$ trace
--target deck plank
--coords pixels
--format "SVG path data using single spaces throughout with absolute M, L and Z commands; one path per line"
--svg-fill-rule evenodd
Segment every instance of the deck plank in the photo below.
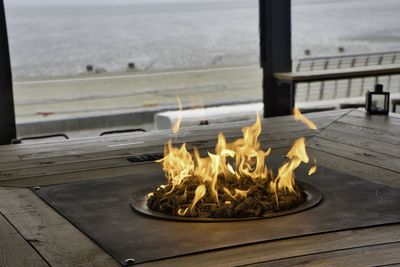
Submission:
M 308 142 L 310 159 L 315 157 L 320 165 L 336 169 L 372 181 L 400 188 L 400 154 L 396 149 L 400 144 L 400 116 L 368 116 L 364 111 L 358 110 L 332 111 L 309 115 L 310 119 L 315 120 L 320 129 L 316 132 L 309 130 L 290 116 L 263 120 L 262 146 L 270 145 L 274 148 L 273 152 L 283 154 L 297 137 L 305 135 L 309 138 Z M 172 134 L 168 131 L 160 131 L 152 133 L 137 134 L 62 142 L 26 144 L 0 147 L 0 185 L 23 187 L 56 184 L 126 175 L 139 175 L 156 165 L 152 163 L 131 163 L 125 160 L 128 155 L 161 152 L 164 143 Z M 225 266 L 254 264 L 280 266 L 308 263 L 312 265 L 335 265 L 394 264 L 399 263 L 400 245 L 400 224 L 391 225 L 313 235 L 251 245 L 190 255 L 144 264 L 142 266 Z M 11 257 L 19 257 L 19 251 L 11 251 L 13 242 L 25 244 L 39 260 L 38 266 L 87 266 L 120 266 L 117 262 L 65 219 L 42 201 L 27 188 L 0 187 L 0 211 L 11 225 L 5 229 L 0 215 L 0 234 L 20 238 L 0 245 L 0 253 L 4 252 Z M 183 129 L 175 142 L 187 141 L 205 151 L 215 145 L 217 134 L 222 128 L 230 138 L 241 136 L 240 128 L 250 123 L 243 122 L 205 127 Z M 125 143 L 139 142 L 144 143 L 120 146 Z
M 328 127 L 323 130 L 319 136 L 325 132 L 331 130 L 345 135 L 349 135 L 349 134 L 353 137 L 359 137 L 364 138 L 368 140 L 373 140 L 379 142 L 385 143 L 390 145 L 393 147 L 400 145 L 400 140 L 397 135 L 393 135 L 386 132 L 382 129 L 374 129 L 345 123 L 338 121 L 333 123 Z
M 74 168 L 69 172 L 60 172 L 53 174 L 34 176 L 36 175 L 25 177 L 11 177 L 8 179 L 0 180 L 0 186 L 26 187 L 40 186 L 88 180 L 99 179 L 127 175 L 136 175 L 142 171 L 146 171 L 147 168 L 155 166 L 159 168 L 159 165 L 152 162 L 142 163 L 129 163 L 128 161 L 127 166 L 118 166 L 111 168 L 91 169 L 78 171 Z M 272 153 L 284 154 L 286 153 L 293 140 L 283 140 L 267 144 L 274 149 Z
M 379 167 L 396 172 L 400 172 L 400 158 L 396 158 L 391 156 L 351 145 L 343 144 L 332 140 L 324 139 L 319 137 L 315 137 L 307 143 L 310 148 L 311 148 L 329 153 L 330 154 L 342 157 L 347 159 L 356 161 L 367 164 L 372 166 Z
M 375 266 L 400 265 L 400 242 L 395 242 L 395 243 L 372 245 L 350 249 L 333 251 L 327 252 L 284 259 L 248 265 L 246 266 L 256 267 L 281 266 L 279 267 L 298 266 L 352 266 L 354 267 Z
M 117 157 L 104 158 L 99 154 L 94 154 L 92 160 L 81 160 L 63 164 L 56 164 L 52 160 L 50 165 L 44 162 L 44 164 L 37 166 L 25 168 L 20 168 L 8 170 L 0 170 L 0 182 L 7 180 L 35 177 L 39 177 L 69 173 L 96 170 L 104 170 L 110 168 L 119 168 L 132 165 L 132 163 L 126 160 L 127 156 L 135 154 L 132 150 L 131 153 L 126 153 L 125 155 Z M 276 135 L 276 140 L 269 140 L 261 142 L 264 148 L 271 147 L 273 148 L 290 146 L 293 142 L 296 139 L 300 136 L 304 136 L 306 134 L 300 134 L 297 132 L 292 132 L 285 134 Z M 213 151 L 216 143 L 216 139 L 209 139 L 200 146 L 196 146 L 202 151 Z M 160 147 L 150 148 L 139 150 L 140 154 L 147 153 L 160 153 L 162 150 L 162 146 Z M 314 134 L 307 129 L 308 133 Z
M 44 155 L 39 153 L 29 154 L 21 156 L 23 161 L 0 163 L 0 180 L 8 180 L 14 178 L 25 178 L 33 176 L 37 176 L 58 174 L 58 172 L 52 172 L 51 169 L 57 169 L 61 172 L 72 169 L 67 164 L 74 164 L 75 171 L 84 171 L 88 168 L 95 168 L 93 164 L 99 163 L 101 168 L 112 167 L 121 167 L 126 166 L 125 158 L 130 155 L 149 153 L 152 151 L 161 151 L 163 146 L 167 139 L 167 135 L 154 140 L 149 139 L 141 144 L 127 143 L 127 147 L 118 149 L 114 148 L 110 150 L 105 146 L 97 144 L 87 151 L 85 148 L 79 147 L 79 151 L 75 150 L 69 151 L 58 151 L 44 152 Z M 302 136 L 311 136 L 316 133 L 309 129 L 304 125 L 300 123 L 289 125 L 285 123 L 277 127 L 266 127 L 266 131 L 261 137 L 261 141 L 268 143 L 285 139 L 293 139 Z M 194 145 L 199 148 L 212 148 L 215 144 L 215 139 L 219 130 L 215 128 L 214 133 L 208 132 L 207 136 L 192 134 L 191 130 L 184 132 L 176 142 L 188 141 L 190 145 Z M 234 127 L 226 130 L 228 139 L 233 139 L 241 136 L 240 127 Z M 332 123 L 330 120 L 324 121 L 320 123 L 324 127 Z M 154 147 L 147 146 L 150 142 Z M 216 134 L 214 139 L 213 134 Z M 206 137 L 208 140 L 204 141 Z
M 399 126 L 400 124 L 400 114 L 394 113 L 390 113 L 387 115 L 372 115 L 368 114 L 364 108 L 358 108 L 348 113 L 347 116 L 350 117 L 365 119 L 372 120 L 379 122 L 382 122 L 390 126 Z
M 23 266 L 42 267 L 49 266 L 31 246 L 22 237 L 7 221 L 4 217 L 0 215 L 0 266 L 9 267 L 19 266 Z
M 318 135 L 319 138 L 324 139 L 330 140 L 340 144 L 344 144 L 371 151 L 386 155 L 390 157 L 400 158 L 400 150 L 394 145 L 376 136 L 365 137 L 362 133 L 362 129 L 352 132 L 347 132 L 341 131 L 336 127 L 331 127 L 333 128 L 326 129 Z
M 43 155 L 35 155 L 28 160 L 25 160 L 27 156 L 23 156 L 24 160 L 14 162 L 0 163 L 0 171 L 14 170 L 38 167 L 46 167 L 71 163 L 79 163 L 105 159 L 114 159 L 123 157 L 125 158 L 130 155 L 140 155 L 148 153 L 159 153 L 163 151 L 163 148 L 167 140 L 162 139 L 150 142 L 146 142 L 138 145 L 128 142 L 126 146 L 122 144 L 116 147 L 110 148 L 98 146 L 95 152 L 91 152 L 81 153 L 72 153 L 72 154 L 59 151 L 43 157 Z M 260 137 L 260 141 L 266 144 L 271 143 L 272 145 L 275 141 L 279 142 L 287 139 L 292 140 L 301 136 L 313 136 L 316 132 L 301 126 L 301 129 L 286 130 L 282 130 L 278 132 L 271 133 L 267 132 Z M 207 139 L 202 139 L 198 140 L 190 138 L 180 139 L 173 139 L 174 145 L 179 147 L 184 141 L 188 143 L 188 148 L 196 147 L 200 149 L 212 149 L 216 144 L 218 132 L 214 135 L 209 135 Z M 238 131 L 237 135 L 227 135 L 227 141 L 232 141 L 242 136 L 242 133 Z
M 99 247 L 55 211 L 38 198 L 34 193 L 27 189 L 0 187 L 0 211 L 7 219 L 18 231 L 46 260 L 52 266 L 115 266 L 119 266 L 114 259 L 107 254 Z
M 131 166 L 93 170 L 84 171 L 78 172 L 74 172 L 52 175 L 44 176 L 21 178 L 17 179 L 13 178 L 8 180 L 0 181 L 0 186 L 11 187 L 30 187 L 51 185 L 67 183 L 90 180 L 129 175 L 140 173 L 142 169 L 145 169 L 150 167 L 148 164 L 153 164 L 152 162 L 147 164 L 133 165 Z
M 396 188 L 400 188 L 400 173 L 393 171 L 384 169 L 364 163 L 339 156 L 312 148 L 309 148 L 308 151 L 310 158 L 317 158 L 317 165 L 320 165 L 337 170 L 341 172 L 362 178 L 372 182 L 384 184 Z
M 168 130 L 156 131 L 144 133 L 125 134 L 120 136 L 100 137 L 82 139 L 43 143 L 37 143 L 25 144 L 2 146 L 0 153 L 0 157 L 15 156 L 24 156 L 44 152 L 59 151 L 63 152 L 71 150 L 77 150 L 86 153 L 92 148 L 96 148 L 109 145 L 113 145 L 121 143 L 132 142 L 152 142 L 156 140 L 163 140 L 164 143 L 168 138 L 176 137 Z M 210 136 L 217 135 L 220 130 L 231 132 L 235 135 L 240 135 L 240 129 L 245 126 L 251 124 L 251 122 L 237 122 L 199 127 L 185 128 L 180 131 L 178 135 L 184 141 L 189 137 L 200 140 Z M 273 132 L 273 129 L 281 130 L 285 128 L 295 127 L 302 124 L 295 121 L 292 116 L 282 117 L 263 119 L 263 131 L 269 131 Z M 340 110 L 330 112 L 312 113 L 307 116 L 315 122 L 319 128 L 323 128 L 327 125 L 341 117 L 352 110 Z
M 396 225 L 335 232 L 287 239 L 270 242 L 261 243 L 250 246 L 245 246 L 222 250 L 209 252 L 206 254 L 197 254 L 138 265 L 139 266 L 152 266 L 156 267 L 160 266 L 217 266 L 221 267 L 228 266 L 239 266 L 249 264 L 276 260 L 284 258 L 295 257 L 310 254 L 317 254 L 341 249 L 345 250 L 360 247 L 391 243 L 400 241 L 400 224 Z M 396 254 L 392 257 L 399 257 Z M 333 265 L 336 266 L 344 266 L 342 265 Z
M 400 118 L 395 117 L 391 115 L 392 116 L 376 115 L 370 115 L 363 111 L 359 109 L 351 112 L 346 115 L 341 117 L 336 121 L 362 127 L 381 131 L 391 135 L 398 136 L 400 133 Z
M 8 163 L 19 162 L 22 160 L 17 156 L 15 155 L 10 155 L 6 156 L 0 157 L 0 164 Z
M 7 160 L 4 164 L 0 162 L 0 166 L 6 166 L 10 163 L 9 156 L 18 157 L 16 162 L 34 160 L 44 160 L 42 159 L 64 156 L 78 156 L 87 154 L 100 152 L 105 153 L 111 153 L 116 150 L 127 149 L 138 149 L 147 148 L 151 143 L 151 146 L 162 146 L 171 138 L 177 143 L 187 142 L 196 144 L 200 141 L 211 139 L 216 139 L 219 131 L 223 131 L 227 138 L 237 138 L 242 136 L 241 127 L 237 126 L 232 128 L 225 128 L 207 131 L 198 133 L 190 131 L 179 133 L 177 137 L 172 135 L 170 131 L 154 136 L 151 135 L 142 137 L 136 136 L 138 137 L 131 136 L 130 138 L 118 139 L 108 142 L 100 139 L 95 143 L 83 145 L 78 145 L 62 146 L 57 143 L 48 148 L 45 147 L 34 149 L 8 151 L 3 153 L 0 158 Z M 289 133 L 293 131 L 304 132 L 313 132 L 303 125 L 298 123 L 293 125 L 289 124 L 269 128 L 264 130 L 265 138 L 269 136 L 278 136 L 282 133 Z

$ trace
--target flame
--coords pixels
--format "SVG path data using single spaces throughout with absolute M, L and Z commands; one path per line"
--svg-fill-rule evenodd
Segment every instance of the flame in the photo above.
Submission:
M 303 115 L 302 114 L 298 108 L 294 108 L 293 110 L 294 118 L 299 121 L 301 121 L 309 127 L 310 129 L 317 130 L 317 126 L 310 120 Z
M 182 114 L 183 107 L 182 102 L 180 98 L 180 97 L 177 96 L 177 100 L 179 108 L 178 119 L 175 124 L 174 124 L 172 128 L 172 132 L 175 134 L 177 134 L 180 128 L 180 124 L 181 124 L 183 113 Z
M 301 114 L 300 110 L 298 108 L 294 108 L 293 111 L 295 119 L 301 121 L 309 127 L 310 129 L 317 130 L 317 126 L 310 120 Z M 309 170 L 308 174 L 309 176 L 313 174 L 317 171 L 317 163 L 315 157 L 314 159 L 314 166 L 312 166 Z
M 201 216 L 202 210 L 198 210 L 199 205 L 207 209 L 211 207 L 217 209 L 225 205 L 237 205 L 250 197 L 254 197 L 255 192 L 261 192 L 265 195 L 274 195 L 275 207 L 279 207 L 280 196 L 287 194 L 301 195 L 295 181 L 295 170 L 303 163 L 309 163 L 309 158 L 306 152 L 306 143 L 304 137 L 297 139 L 287 154 L 287 160 L 278 170 L 277 175 L 264 163 L 271 152 L 271 148 L 261 149 L 259 138 L 261 131 L 261 121 L 258 113 L 255 123 L 242 129 L 243 136 L 230 144 L 222 133 L 218 133 L 218 140 L 213 153 L 209 152 L 203 158 L 195 147 L 192 154 L 188 151 L 185 143 L 179 148 L 173 146 L 170 139 L 164 148 L 164 158 L 156 161 L 162 164 L 168 183 L 159 187 L 154 193 L 149 194 L 149 198 L 157 198 L 164 202 L 173 198 L 173 203 L 179 203 L 177 207 L 171 208 L 174 215 L 183 216 Z
M 316 173 L 317 169 L 317 163 L 315 157 L 314 160 L 314 166 L 312 166 L 309 170 L 308 174 L 309 176 L 315 173 Z

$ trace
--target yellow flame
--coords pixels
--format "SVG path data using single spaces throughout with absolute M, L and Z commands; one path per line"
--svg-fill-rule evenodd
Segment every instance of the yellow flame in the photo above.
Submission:
M 156 161 L 162 164 L 165 175 L 168 180 L 168 193 L 180 191 L 179 199 L 191 204 L 178 209 L 177 214 L 181 216 L 185 216 L 194 211 L 199 202 L 216 205 L 220 205 L 220 199 L 223 200 L 222 205 L 247 198 L 252 188 L 232 187 L 231 184 L 240 184 L 241 179 L 248 179 L 256 181 L 260 179 L 269 183 L 269 189 L 270 193 L 285 192 L 296 192 L 295 179 L 295 171 L 301 163 L 309 163 L 309 158 L 306 152 L 306 143 L 304 137 L 297 139 L 287 154 L 287 161 L 278 168 L 277 176 L 265 165 L 266 158 L 271 154 L 271 148 L 262 151 L 259 139 L 261 132 L 261 121 L 258 113 L 255 123 L 242 129 L 243 136 L 229 144 L 223 134 L 219 132 L 214 154 L 209 152 L 203 158 L 196 148 L 191 154 L 183 143 L 180 148 L 173 146 L 170 139 L 165 147 L 163 159 Z M 188 184 L 192 185 L 192 189 L 188 190 Z M 221 198 L 221 194 L 225 195 Z
M 181 97 L 177 97 L 177 100 L 179 108 L 178 119 L 175 124 L 174 124 L 172 128 L 172 132 L 175 134 L 178 133 L 178 132 L 180 128 L 181 123 L 183 114 L 182 112 L 183 108 L 182 102 L 180 98 Z
M 195 192 L 195 196 L 191 205 L 190 210 L 193 210 L 198 201 L 205 196 L 206 193 L 206 189 L 205 185 L 200 185 L 196 188 Z
M 315 173 L 316 173 L 317 169 L 317 163 L 315 157 L 314 159 L 314 164 L 309 170 L 308 174 L 309 176 Z
M 301 121 L 302 122 L 307 125 L 310 129 L 317 130 L 317 126 L 310 120 L 303 115 L 302 114 L 298 108 L 294 108 L 293 111 L 294 116 L 295 120 Z
M 278 170 L 278 174 L 275 180 L 271 182 L 271 189 L 276 187 L 280 190 L 288 190 L 291 192 L 296 191 L 294 190 L 295 180 L 295 175 L 294 170 L 302 163 L 300 162 L 308 163 L 309 159 L 306 153 L 305 144 L 305 138 L 304 137 L 297 139 L 290 150 L 286 155 L 289 161 L 282 165 Z
M 177 213 L 179 214 L 177 215 L 184 216 L 185 216 L 189 209 L 189 208 L 184 209 L 180 208 L 181 209 L 178 209 Z

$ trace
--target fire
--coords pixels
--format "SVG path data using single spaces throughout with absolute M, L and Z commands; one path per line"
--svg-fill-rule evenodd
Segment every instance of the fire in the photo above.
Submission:
M 207 156 L 201 156 L 199 151 L 195 148 L 191 154 L 188 150 L 185 143 L 179 147 L 174 147 L 170 139 L 164 149 L 164 157 L 157 161 L 162 164 L 168 183 L 159 187 L 153 192 L 148 195 L 148 206 L 152 209 L 176 216 L 209 217 L 237 217 L 260 216 L 268 212 L 289 208 L 302 202 L 306 199 L 306 194 L 295 184 L 295 170 L 303 163 L 309 163 L 309 158 L 306 152 L 306 143 L 303 137 L 296 140 L 287 154 L 287 161 L 280 166 L 275 176 L 272 169 L 268 167 L 265 162 L 271 152 L 271 148 L 263 150 L 260 145 L 259 137 L 261 133 L 261 121 L 258 115 L 253 125 L 242 129 L 243 137 L 229 144 L 223 134 L 219 133 L 214 153 L 208 152 Z
M 178 118 L 178 119 L 176 123 L 172 126 L 172 132 L 175 134 L 177 134 L 180 128 L 180 126 L 183 114 L 182 112 L 183 108 L 182 102 L 180 98 L 178 96 L 177 99 L 179 109 Z
M 315 173 L 316 173 L 317 169 L 317 166 L 316 159 L 314 159 L 314 166 L 312 166 L 309 170 L 308 174 L 309 176 Z
M 310 128 L 310 129 L 317 130 L 317 126 L 310 120 L 301 114 L 300 110 L 298 108 L 294 108 L 293 110 L 294 118 L 297 120 L 302 122 Z M 309 176 L 317 172 L 317 163 L 315 157 L 314 159 L 314 166 L 312 166 L 309 170 L 308 174 Z
M 295 119 L 301 121 L 309 127 L 310 129 L 317 130 L 317 126 L 310 120 L 302 115 L 299 109 L 294 107 L 293 112 Z

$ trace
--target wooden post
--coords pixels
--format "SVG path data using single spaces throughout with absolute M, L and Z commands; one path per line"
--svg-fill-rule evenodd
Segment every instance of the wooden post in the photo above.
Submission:
M 260 20 L 259 24 L 260 30 L 260 60 L 263 71 L 263 89 L 264 117 L 269 117 L 287 115 L 291 114 L 294 103 L 294 91 L 293 84 L 289 83 L 282 83 L 273 77 L 273 73 L 280 72 L 292 72 L 291 45 L 291 0 L 259 0 L 259 4 Z
M 6 144 L 10 144 L 12 139 L 16 138 L 16 132 L 15 117 L 14 104 L 12 83 L 12 79 L 8 40 L 6 22 L 4 4 L 3 0 L 0 0 L 0 68 L 0 145 Z

